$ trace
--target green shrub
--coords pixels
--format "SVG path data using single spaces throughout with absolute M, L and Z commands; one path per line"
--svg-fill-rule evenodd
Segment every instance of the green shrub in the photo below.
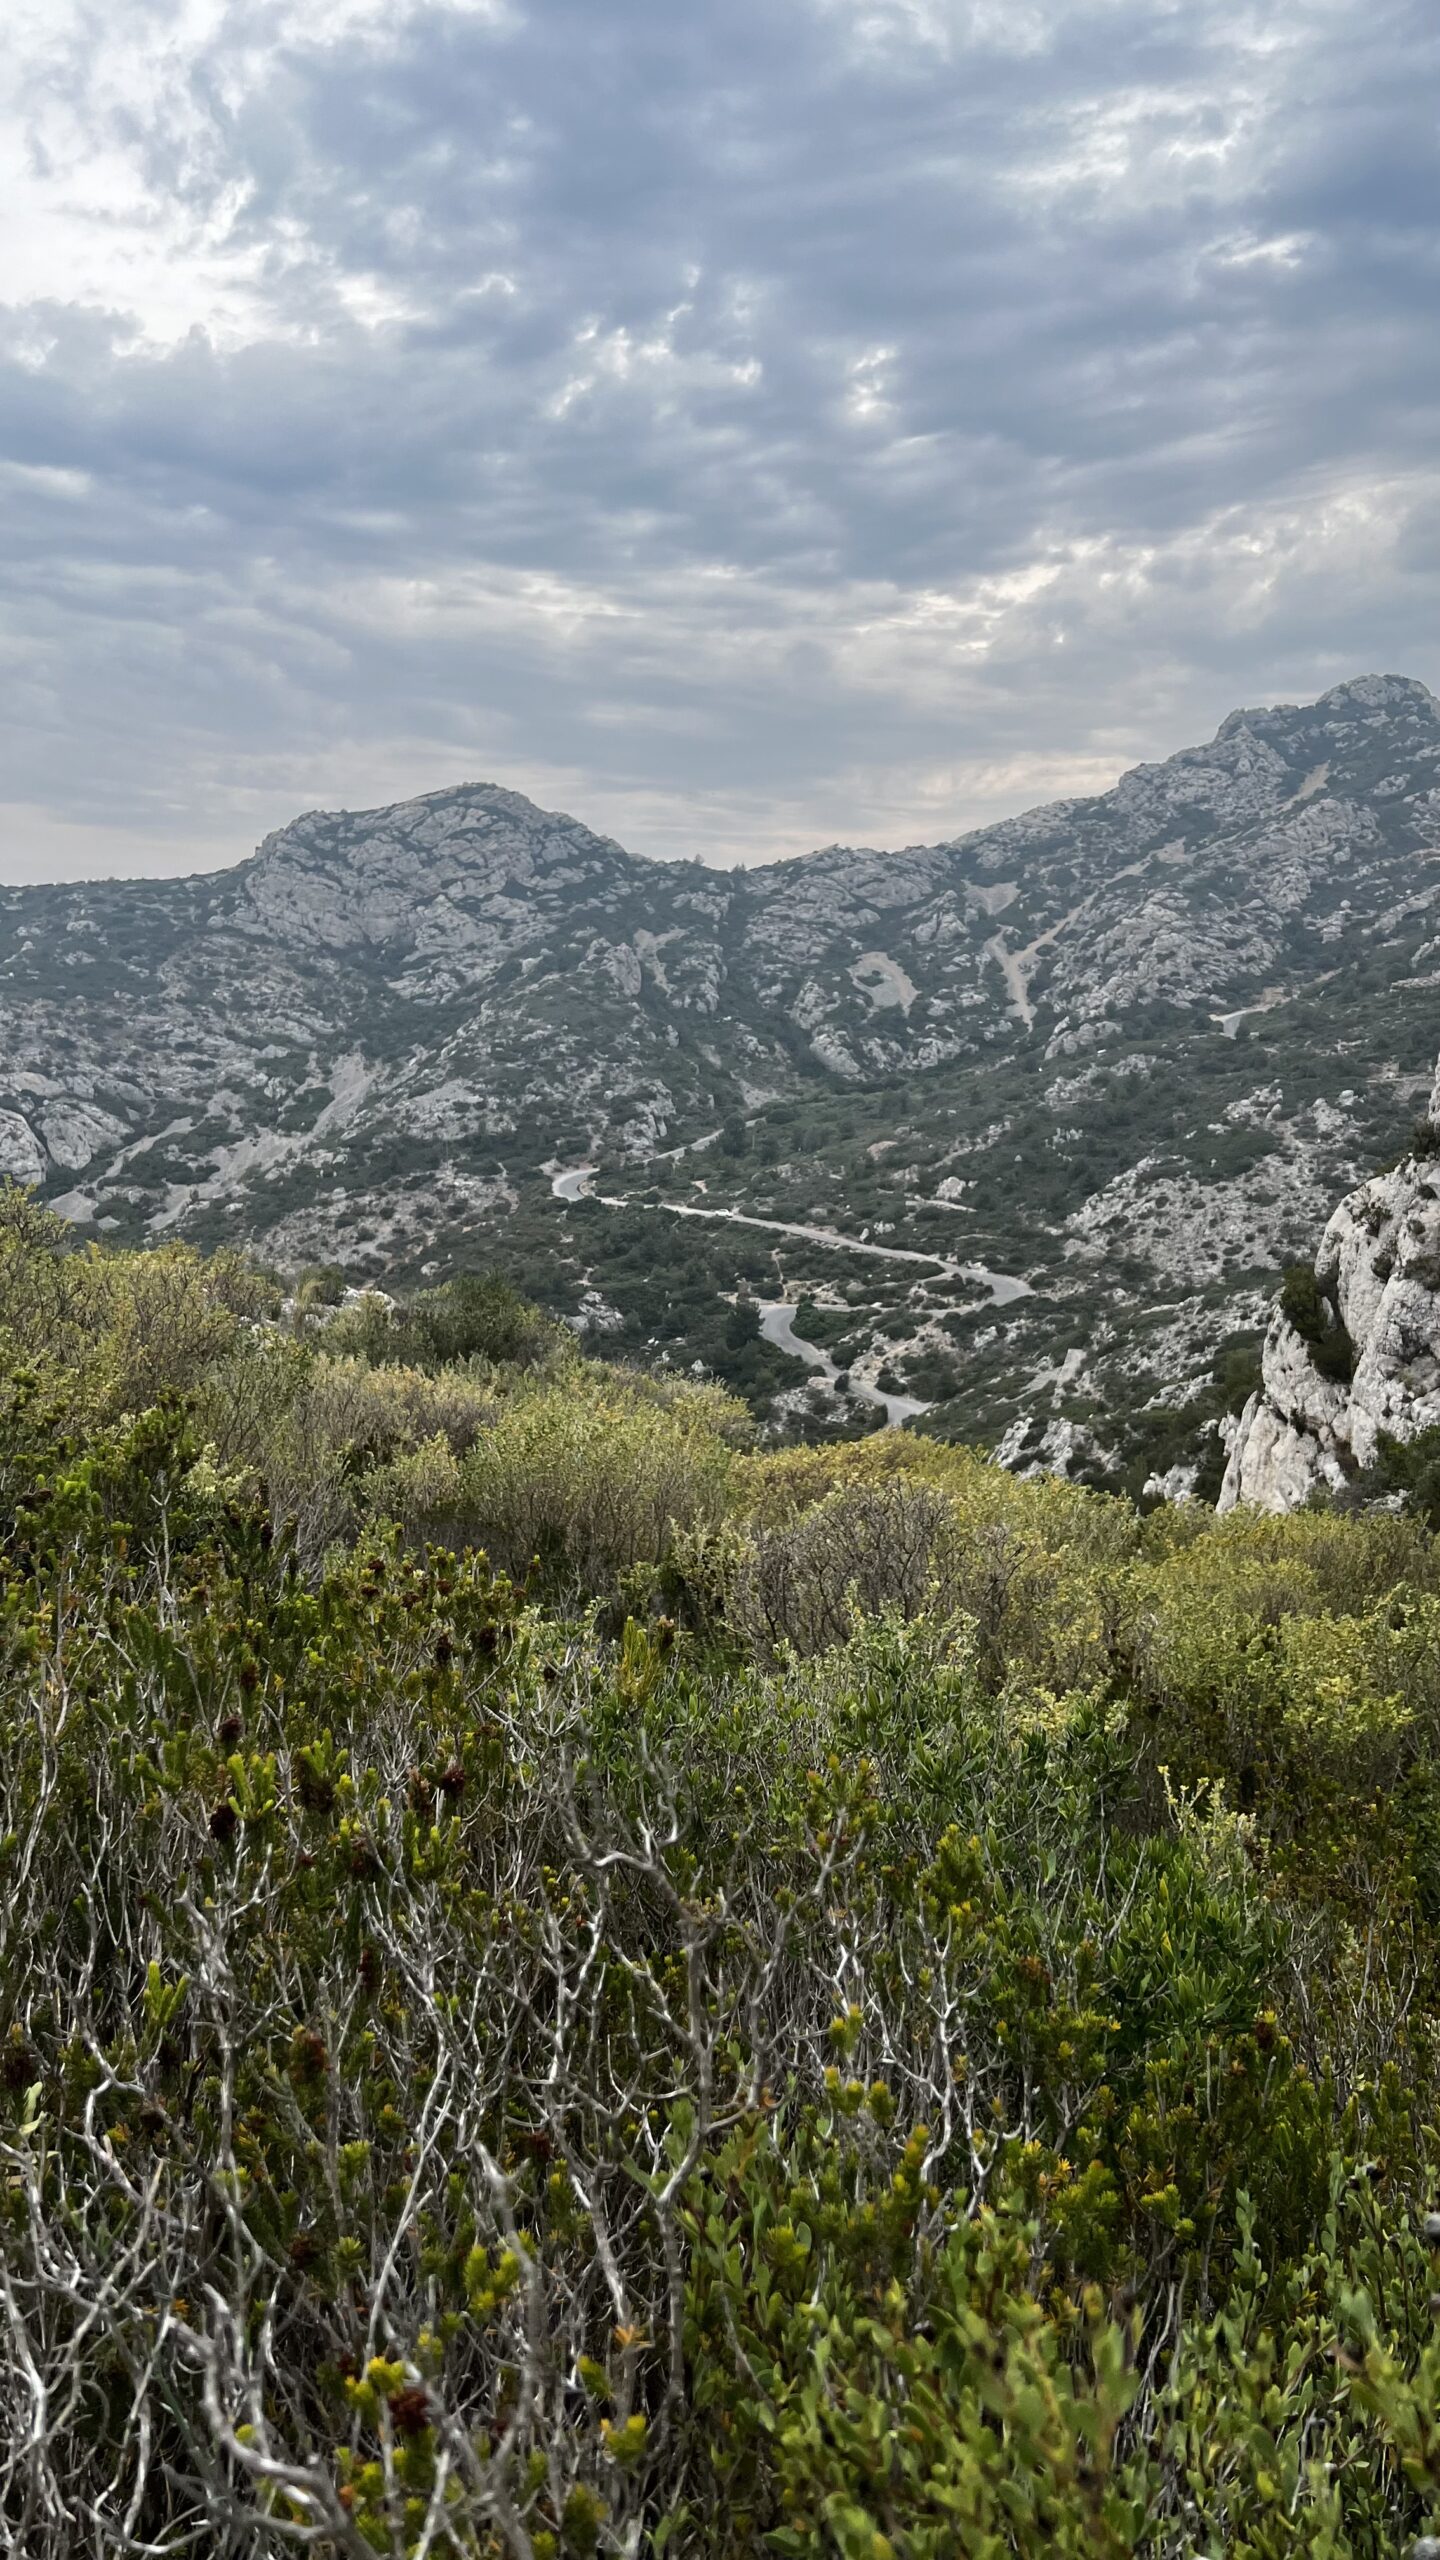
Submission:
M 378 1364 L 436 1369 L 476 1360 L 496 1366 L 532 1366 L 554 1353 L 563 1338 L 557 1328 L 498 1274 L 459 1273 L 443 1284 L 394 1305 L 378 1292 L 370 1292 L 358 1305 L 341 1313 L 327 1330 L 327 1341 L 334 1352 L 358 1354 Z
M 662 1564 L 680 1533 L 718 1524 L 725 1510 L 734 1458 L 717 1425 L 731 1409 L 717 1389 L 677 1389 L 663 1401 L 617 1374 L 577 1363 L 563 1378 L 514 1396 L 460 1464 L 460 1498 L 468 1538 L 508 1570 L 524 1574 L 537 1559 L 549 1587 L 573 1594 L 609 1595 L 636 1566 Z
M 1322 1375 L 1345 1383 L 1353 1376 L 1355 1356 L 1352 1342 L 1329 1295 L 1322 1288 L 1312 1266 L 1297 1263 L 1286 1268 L 1279 1297 L 1280 1311 L 1309 1348 L 1312 1362 Z
M 1402 1442 L 1389 1433 L 1380 1433 L 1375 1464 L 1360 1489 L 1364 1494 L 1383 1500 L 1399 1496 L 1406 1510 L 1421 1517 L 1432 1531 L 1440 1527 L 1440 1427 L 1431 1427 Z

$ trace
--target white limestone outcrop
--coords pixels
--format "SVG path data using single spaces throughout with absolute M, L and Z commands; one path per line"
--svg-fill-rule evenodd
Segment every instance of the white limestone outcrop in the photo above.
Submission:
M 1296 1507 L 1322 1486 L 1338 1491 L 1376 1461 L 1383 1435 L 1402 1442 L 1440 1424 L 1440 1154 L 1420 1151 L 1345 1197 L 1326 1228 L 1314 1268 L 1319 1291 L 1350 1339 L 1354 1365 L 1348 1378 L 1325 1375 L 1310 1344 L 1277 1304 L 1263 1347 L 1261 1388 L 1245 1408 L 1218 1502 L 1222 1511 L 1244 1501 L 1275 1512 Z M 1429 1126 L 1440 1118 L 1440 1074 L 1438 1070 Z

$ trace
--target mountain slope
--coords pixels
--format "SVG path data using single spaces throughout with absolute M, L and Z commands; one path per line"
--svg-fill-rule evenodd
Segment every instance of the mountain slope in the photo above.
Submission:
M 885 1368 L 937 1407 L 929 1424 L 1104 1472 L 1139 1462 L 1110 1417 L 1156 1396 L 1139 1452 L 1176 1464 L 1235 1383 L 1212 1375 L 1223 1339 L 1255 1331 L 1278 1264 L 1315 1234 L 1335 1196 L 1399 1146 L 1428 1077 L 1440 963 L 1440 707 L 1422 684 L 1367 676 L 1304 706 L 1233 713 L 1210 743 L 1125 776 L 1112 791 L 900 854 L 841 848 L 746 872 L 641 862 L 580 824 L 492 786 L 463 786 L 382 811 L 304 816 L 232 872 L 173 882 L 90 884 L 0 892 L 0 1168 L 35 1183 L 82 1226 L 246 1239 L 284 1263 L 335 1254 L 357 1270 L 405 1272 L 502 1255 L 562 1311 L 605 1323 L 624 1342 L 709 1359 L 737 1283 L 786 1300 L 829 1298 L 828 1336 L 861 1376 Z M 842 1231 L 873 1249 L 850 1261 L 828 1244 L 664 1216 L 666 1205 Z M 599 1189 L 643 1215 L 554 1199 L 547 1167 L 597 1163 Z M 981 1264 L 1032 1283 L 1002 1311 L 962 1269 Z M 934 1270 L 880 1261 L 875 1249 L 934 1256 Z

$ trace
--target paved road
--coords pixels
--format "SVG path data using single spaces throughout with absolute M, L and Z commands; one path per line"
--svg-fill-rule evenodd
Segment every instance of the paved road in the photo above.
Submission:
M 758 1302 L 762 1337 L 791 1355 L 799 1358 L 833 1385 L 841 1373 L 828 1352 L 795 1333 L 793 1323 L 798 1306 L 791 1302 Z M 848 1372 L 850 1392 L 861 1400 L 884 1409 L 890 1429 L 931 1409 L 929 1401 L 887 1392 L 861 1378 L 854 1370 Z
M 855 1238 L 834 1229 L 759 1217 L 730 1207 L 666 1202 L 631 1202 L 619 1196 L 596 1194 L 592 1188 L 597 1167 L 580 1165 L 551 1173 L 551 1195 L 564 1204 L 595 1198 L 604 1206 L 658 1208 L 675 1215 L 745 1226 L 860 1255 L 939 1271 L 989 1289 L 992 1305 L 1006 1305 L 1032 1293 L 1029 1283 L 979 1264 L 958 1262 L 947 1256 Z M 841 1372 L 826 1350 L 794 1333 L 795 1302 L 759 1302 L 762 1337 L 802 1362 L 833 1385 Z M 929 1401 L 887 1392 L 850 1372 L 850 1390 L 857 1398 L 885 1410 L 887 1428 L 894 1428 L 931 1409 Z
M 615 1195 L 598 1195 L 591 1189 L 596 1167 L 575 1167 L 551 1175 L 552 1196 L 567 1203 L 590 1197 L 609 1207 L 655 1209 L 679 1216 L 756 1228 L 864 1256 L 940 1270 L 989 1289 L 992 1304 L 1005 1305 L 1032 1293 L 1029 1283 L 976 1263 L 962 1263 L 940 1252 L 890 1246 L 845 1234 L 832 1228 L 766 1218 L 725 1206 L 705 1206 L 686 1203 L 634 1201 Z

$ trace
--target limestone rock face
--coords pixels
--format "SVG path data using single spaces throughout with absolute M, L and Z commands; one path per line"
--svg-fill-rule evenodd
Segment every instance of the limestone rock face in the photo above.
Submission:
M 0 1115 L 0 1174 L 25 1184 L 36 1184 L 44 1179 L 46 1168 L 44 1152 L 32 1129 L 22 1115 L 14 1111 L 2 1111 Z
M 1068 1419 L 1059 1416 L 1040 1427 L 1021 1421 L 1012 1426 L 993 1451 L 995 1462 L 1022 1477 L 1034 1478 L 1079 1473 L 1083 1467 L 1104 1466 L 1107 1454 L 1092 1432 Z
M 1315 1260 L 1316 1281 L 1353 1345 L 1353 1370 L 1348 1379 L 1326 1376 L 1316 1362 L 1314 1349 L 1277 1306 L 1267 1333 L 1262 1358 L 1262 1385 L 1242 1417 L 1220 1497 L 1221 1510 L 1245 1501 L 1276 1512 L 1298 1506 L 1322 1486 L 1338 1491 L 1377 1458 L 1382 1433 L 1403 1442 L 1440 1423 L 1440 1154 L 1408 1156 L 1398 1167 L 1350 1192 L 1332 1216 Z M 1440 1108 L 1439 1074 L 1430 1110 Z

